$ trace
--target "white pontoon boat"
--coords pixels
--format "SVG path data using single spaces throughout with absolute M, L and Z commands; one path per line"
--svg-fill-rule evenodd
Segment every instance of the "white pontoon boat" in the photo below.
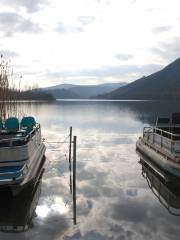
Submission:
M 155 127 L 144 127 L 143 132 L 143 136 L 138 139 L 136 146 L 137 152 L 143 153 L 160 167 L 164 170 L 172 174 L 177 177 L 180 177 L 180 113 L 172 113 L 171 118 L 159 118 L 158 116 Z
M 45 158 L 44 156 L 45 152 L 45 146 L 41 138 L 41 131 L 40 124 L 36 123 L 35 119 L 32 117 L 26 117 L 22 118 L 21 123 L 16 117 L 12 117 L 5 120 L 0 120 L 0 188 L 5 187 L 10 187 L 14 195 L 18 193 L 22 189 L 29 183 L 35 179 L 37 175 L 41 165 Z

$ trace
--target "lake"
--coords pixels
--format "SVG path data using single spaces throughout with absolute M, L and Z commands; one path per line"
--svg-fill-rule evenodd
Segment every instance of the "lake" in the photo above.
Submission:
M 180 104 L 167 102 L 143 101 L 58 101 L 54 103 L 24 103 L 20 104 L 20 112 L 36 116 L 37 121 L 41 123 L 43 136 L 46 140 L 46 169 L 42 181 L 41 194 L 36 209 L 36 216 L 33 217 L 33 223 L 28 231 L 17 234 L 0 232 L 0 239 L 5 240 L 25 240 L 47 240 L 51 239 L 76 240 L 80 239 L 91 240 L 115 240 L 168 239 L 179 239 L 180 231 L 180 217 L 170 214 L 166 208 L 153 193 L 149 186 L 147 181 L 142 174 L 142 167 L 139 163 L 139 158 L 136 152 L 135 142 L 141 134 L 144 126 L 154 124 L 156 119 L 157 115 L 169 116 L 172 111 L 180 111 Z M 67 156 L 68 152 L 68 143 L 51 143 L 54 142 L 68 142 L 69 126 L 73 126 L 73 135 L 77 135 L 77 225 L 73 227 L 72 212 L 72 198 L 69 192 L 69 176 Z M 1 213 L 1 225 L 4 218 L 8 218 Z

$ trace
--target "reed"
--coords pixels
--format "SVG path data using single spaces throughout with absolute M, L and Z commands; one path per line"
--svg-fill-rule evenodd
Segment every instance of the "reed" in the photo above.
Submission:
M 9 60 L 4 59 L 3 55 L 1 53 L 0 60 L 0 118 L 4 119 L 10 115 L 17 116 L 19 115 L 17 109 L 18 104 L 17 104 L 19 100 L 24 100 L 28 101 L 35 100 L 39 101 L 40 100 L 50 101 L 55 100 L 50 94 L 42 92 L 39 90 L 33 90 L 31 86 L 27 87 L 28 90 L 23 90 L 21 87 L 21 83 L 22 77 L 23 76 L 19 75 L 14 76 L 13 71 L 13 69 L 11 65 L 11 61 Z
M 21 100 L 21 85 L 20 87 L 21 81 L 21 75 L 20 77 L 19 84 L 15 84 L 15 82 L 18 82 L 18 79 L 15 81 L 13 71 L 10 60 L 7 60 L 3 58 L 3 55 L 1 55 L 0 60 L 0 116 L 3 120 L 12 115 L 15 116 L 19 115 L 18 114 L 17 107 L 17 102 L 20 98 Z

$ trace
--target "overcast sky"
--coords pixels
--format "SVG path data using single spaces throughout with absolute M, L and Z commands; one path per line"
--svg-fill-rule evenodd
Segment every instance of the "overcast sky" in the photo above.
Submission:
M 54 85 L 62 83 L 85 84 L 92 84 L 108 82 L 130 82 L 144 75 L 147 75 L 161 69 L 166 65 L 180 56 L 180 0 L 0 0 L 0 49 L 4 56 L 11 59 L 15 72 L 23 75 L 22 81 L 23 85 L 36 83 L 40 86 L 45 86 Z

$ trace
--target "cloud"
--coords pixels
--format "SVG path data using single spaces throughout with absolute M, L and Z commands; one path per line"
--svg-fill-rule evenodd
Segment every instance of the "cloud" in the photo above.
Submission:
M 156 34 L 166 32 L 171 30 L 172 28 L 173 27 L 168 25 L 166 26 L 162 26 L 156 27 L 152 29 L 152 32 Z
M 130 3 L 132 4 L 137 3 L 137 0 L 131 0 Z
M 129 60 L 133 58 L 133 55 L 127 54 L 119 54 L 115 55 L 115 56 L 118 60 L 125 61 Z
M 41 10 L 43 6 L 47 5 L 48 4 L 48 0 L 1 0 L 1 4 L 15 9 L 18 9 L 22 7 L 26 9 L 27 12 L 35 12 Z
M 95 17 L 91 16 L 80 16 L 79 15 L 78 20 L 82 25 L 87 25 L 91 23 L 95 20 Z
M 126 199 L 126 201 L 121 203 L 113 204 L 115 205 L 111 207 L 112 211 L 112 218 L 118 220 L 122 220 L 120 219 L 126 220 L 132 222 L 138 223 L 139 222 L 144 222 L 147 217 L 147 215 L 146 206 L 138 203 L 135 204 L 134 198 L 133 201 L 131 201 L 128 199 Z M 128 208 L 126 208 L 127 202 L 128 200 Z
M 34 23 L 29 19 L 26 19 L 19 15 L 15 13 L 5 12 L 1 13 L 0 14 L 0 32 L 1 32 L 6 36 L 11 36 L 18 32 L 23 33 L 38 33 L 42 31 L 42 30 L 38 24 Z
M 6 50 L 1 50 L 0 48 L 0 56 L 2 54 L 5 59 L 10 58 L 17 57 L 20 55 L 14 51 Z
M 150 7 L 152 8 L 147 8 L 146 11 L 149 12 L 156 12 L 162 10 L 160 8 Z
M 78 26 L 65 25 L 64 23 L 60 22 L 59 21 L 57 28 L 55 29 L 57 32 L 66 34 L 73 33 L 83 32 L 84 31 L 82 27 Z
M 150 51 L 159 57 L 164 61 L 168 62 L 168 63 L 180 57 L 180 37 L 176 37 L 170 40 L 172 41 L 169 42 L 163 42 L 159 43 L 156 47 L 151 48 Z
M 129 75 L 136 73 L 138 73 L 140 76 L 152 73 L 161 69 L 162 67 L 162 65 L 150 64 L 146 64 L 148 65 L 137 66 L 139 65 L 130 65 L 110 66 L 105 66 L 101 68 L 97 69 L 90 69 L 74 70 L 54 72 L 47 72 L 47 78 L 67 78 L 80 77 L 89 78 L 93 77 L 97 78 L 114 77 L 121 77 Z

